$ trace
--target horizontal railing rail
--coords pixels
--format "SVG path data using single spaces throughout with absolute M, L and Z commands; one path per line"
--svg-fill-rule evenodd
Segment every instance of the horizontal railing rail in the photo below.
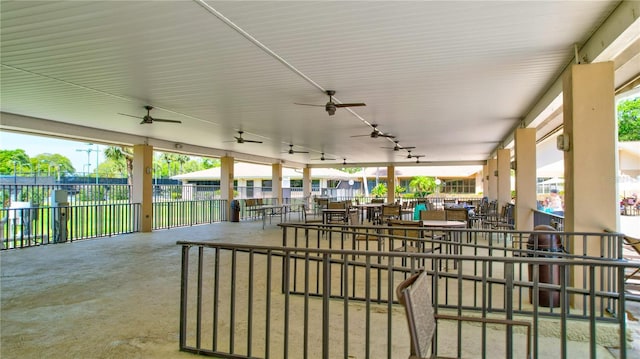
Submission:
M 543 225 L 548 225 L 559 230 L 564 230 L 564 216 L 559 215 L 547 212 L 537 210 L 533 210 L 534 216 L 534 226 Z
M 330 246 L 329 234 L 320 234 L 320 249 L 302 246 L 316 237 L 310 233 L 324 229 L 283 225 L 283 242 L 290 243 L 299 231 L 299 245 L 263 246 L 181 241 L 182 255 L 180 326 L 180 350 L 189 352 L 231 358 L 268 357 L 287 358 L 383 357 L 392 358 L 408 356 L 410 342 L 403 310 L 396 301 L 394 290 L 401 281 L 424 266 L 432 280 L 433 302 L 437 312 L 478 315 L 482 317 L 531 321 L 533 326 L 533 345 L 531 357 L 570 357 L 576 349 L 589 351 L 594 358 L 603 345 L 619 346 L 621 358 L 626 356 L 626 332 L 625 315 L 615 317 L 615 313 L 625 313 L 624 270 L 631 265 L 624 261 L 609 259 L 585 259 L 576 257 L 504 257 L 486 253 L 470 255 L 432 254 L 350 249 Z M 477 349 L 482 357 L 525 357 L 529 353 L 513 352 L 506 348 L 524 348 L 524 335 L 516 330 L 497 331 L 491 327 L 482 326 L 475 334 L 478 338 L 462 335 L 462 326 L 444 326 L 438 329 L 435 345 L 439 354 L 455 355 L 458 347 L 480 343 Z M 541 306 L 540 295 L 545 292 L 557 292 L 561 303 L 550 316 Z M 544 283 L 540 277 L 550 267 L 557 268 L 559 283 Z M 586 286 L 574 286 L 571 275 L 584 269 L 587 274 Z M 612 274 L 614 291 L 600 285 L 599 273 Z M 557 331 L 553 346 L 543 345 L 540 338 L 554 335 Z M 532 279 L 519 277 L 519 268 L 531 269 Z M 615 305 L 614 315 L 602 315 L 604 305 Z M 587 302 L 575 301 L 574 296 L 588 296 Z M 335 239 L 346 231 L 333 228 Z M 518 296 L 531 299 L 518 304 Z M 410 237 L 398 236 L 395 240 L 402 241 Z M 450 264 L 440 269 L 440 262 Z
M 190 226 L 218 222 L 227 220 L 227 200 L 218 200 L 168 201 L 153 202 L 153 220 L 152 229 L 163 229 L 177 227 Z
M 441 247 L 441 253 L 465 254 L 477 256 L 485 255 L 506 258 L 562 258 L 568 260 L 588 259 L 601 260 L 606 259 L 615 261 L 623 259 L 622 253 L 623 233 L 574 233 L 535 231 L 504 231 L 473 229 L 435 229 L 421 228 L 424 240 L 389 234 L 389 227 L 379 226 L 356 226 L 285 223 L 280 225 L 284 232 L 282 246 L 299 248 L 362 249 L 375 252 L 384 252 L 405 246 L 407 241 L 415 242 L 417 247 L 433 251 L 435 247 Z M 530 267 L 521 263 L 516 266 L 517 292 L 514 297 L 517 313 L 531 314 L 528 307 L 530 280 Z M 588 279 L 587 267 L 573 266 L 572 278 L 582 281 L 570 289 L 573 296 L 572 300 L 582 302 L 581 308 L 586 308 L 589 294 L 579 289 L 586 287 Z M 539 247 L 538 239 L 540 234 L 551 234 L 559 236 L 564 250 L 555 252 L 532 250 Z M 597 274 L 601 281 L 601 289 L 606 292 L 618 292 L 616 272 L 605 267 L 600 267 Z M 607 297 L 600 301 L 599 317 L 607 321 L 616 310 L 616 304 Z M 497 282 L 489 281 L 487 286 L 476 290 L 486 289 L 490 298 L 503 291 L 501 279 Z M 539 311 L 547 316 L 556 317 L 560 314 L 553 305 Z M 506 304 L 490 300 L 491 310 L 504 312 Z M 457 305 L 456 298 L 445 296 L 441 304 L 452 308 Z M 600 243 L 599 253 L 588 253 L 587 248 L 590 243 Z M 570 315 L 576 318 L 582 318 L 588 314 L 575 308 Z M 430 264 L 434 266 L 452 268 L 452 264 L 445 261 Z M 472 276 L 477 276 L 481 268 L 466 266 Z M 580 253 L 568 253 L 569 247 L 584 248 Z M 490 274 L 496 271 L 500 273 L 501 268 L 489 267 Z M 374 258 L 377 264 L 386 265 L 382 258 Z M 444 272 L 441 276 L 447 283 L 449 275 Z M 536 234 L 532 243 L 528 242 L 532 234 Z M 413 269 L 419 263 L 408 263 Z M 407 231 L 415 230 L 415 227 L 406 227 Z M 558 276 L 557 270 L 551 275 Z M 384 301 L 384 297 L 375 300 Z M 467 309 L 478 309 L 473 306 Z
M 102 237 L 135 232 L 139 231 L 140 204 L 131 203 L 91 205 L 83 205 L 56 207 L 5 208 L 0 210 L 0 240 L 3 249 L 21 248 L 93 238 Z

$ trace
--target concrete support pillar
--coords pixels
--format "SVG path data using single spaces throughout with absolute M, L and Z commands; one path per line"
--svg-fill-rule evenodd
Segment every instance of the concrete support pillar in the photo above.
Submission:
M 618 227 L 618 200 L 616 192 L 616 180 L 618 163 L 617 152 L 614 89 L 614 76 L 613 61 L 593 64 L 573 65 L 563 78 L 563 101 L 564 133 L 569 140 L 569 149 L 564 153 L 565 183 L 565 229 L 569 231 L 590 232 L 601 232 L 606 229 L 615 231 Z M 594 242 L 589 244 L 586 250 L 586 254 L 600 256 L 600 243 Z M 584 248 L 579 248 L 581 244 L 576 243 L 571 252 L 582 255 Z
M 387 167 L 387 203 L 394 203 L 395 201 L 395 188 L 396 184 L 395 171 L 395 166 L 391 165 Z
M 234 157 L 225 156 L 220 159 L 221 166 L 220 189 L 221 199 L 227 201 L 225 218 L 228 220 L 230 219 L 230 204 L 234 197 L 234 190 L 233 186 L 234 182 Z
M 613 61 L 582 65 L 572 65 L 563 78 L 563 110 L 565 142 L 569 145 L 564 148 L 565 188 L 564 198 L 565 208 L 565 230 L 571 232 L 596 232 L 601 233 L 605 230 L 615 230 L 619 227 L 616 177 L 618 164 L 617 153 L 614 90 L 614 72 Z M 569 239 L 568 250 L 576 255 L 600 256 L 601 251 L 606 244 L 596 240 L 583 243 L 581 236 Z M 572 283 L 582 283 L 587 279 L 581 268 L 575 268 L 571 274 Z M 607 287 L 609 278 L 603 278 L 598 273 L 595 278 L 596 290 L 603 290 Z M 577 297 L 572 299 L 573 306 L 582 307 L 582 301 Z M 601 305 L 600 301 L 596 301 L 596 306 Z
M 482 168 L 482 186 L 483 196 L 489 196 L 489 171 L 488 164 L 484 164 Z
M 282 165 L 279 163 L 273 163 L 272 166 L 272 190 L 273 196 L 277 202 L 279 204 L 283 203 L 282 184 Z
M 488 171 L 489 169 L 488 178 L 488 190 L 486 195 L 490 201 L 497 200 L 498 196 L 498 177 L 496 176 L 497 170 L 497 159 L 493 158 L 487 161 Z
M 303 167 L 303 195 L 307 200 L 306 204 L 310 206 L 310 199 L 312 192 L 312 191 L 311 168 L 307 167 Z
M 511 154 L 509 149 L 499 149 L 497 152 L 498 188 L 497 198 L 498 200 L 498 210 L 500 210 L 503 206 L 511 201 L 511 183 L 510 168 Z
M 153 216 L 153 147 L 145 144 L 141 144 L 133 146 L 133 156 L 132 197 L 132 202 L 141 204 L 140 217 L 140 228 L 141 232 L 152 232 Z
M 536 188 L 536 128 L 521 128 L 516 130 L 515 135 L 515 152 L 516 174 L 515 188 L 516 192 L 515 222 L 517 230 L 529 231 L 533 229 L 534 225 L 533 210 L 537 208 Z

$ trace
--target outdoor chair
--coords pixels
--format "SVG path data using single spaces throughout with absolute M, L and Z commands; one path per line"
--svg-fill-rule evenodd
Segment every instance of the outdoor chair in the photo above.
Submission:
M 410 336 L 410 359 L 436 358 L 437 348 L 431 348 L 434 344 L 434 337 L 437 330 L 437 324 L 439 319 L 446 320 L 498 324 L 504 325 L 508 327 L 519 326 L 526 327 L 526 358 L 530 357 L 531 323 L 523 321 L 519 321 L 504 319 L 500 319 L 446 315 L 435 313 L 431 300 L 430 286 L 431 284 L 426 271 L 422 271 L 413 275 L 400 283 L 396 289 L 396 294 L 399 301 L 404 307 Z M 514 344 L 514 348 L 520 348 Z
M 330 213 L 327 219 L 330 224 L 348 224 L 349 207 L 349 203 L 345 201 L 339 201 L 337 202 L 329 202 L 327 209 L 344 209 L 345 211 L 341 213 Z
M 635 251 L 637 255 L 640 255 L 640 239 L 634 238 L 625 235 L 624 239 L 625 243 L 629 246 L 631 250 Z M 629 281 L 631 279 L 637 279 L 636 274 L 640 273 L 640 267 L 634 270 L 631 274 L 625 276 L 625 282 Z
M 425 239 L 431 236 L 425 236 L 424 230 L 420 229 L 422 227 L 420 221 L 392 220 L 388 221 L 390 239 L 389 237 L 390 247 L 393 247 L 393 243 L 399 239 L 403 245 L 391 249 L 391 251 L 397 252 L 414 253 L 428 253 L 441 252 L 441 247 L 440 243 L 430 242 L 432 246 L 428 247 Z M 402 265 L 406 266 L 406 258 L 402 257 Z
M 421 211 L 420 214 L 420 220 L 439 220 L 443 221 L 446 220 L 446 214 L 444 210 L 427 210 L 425 211 Z
M 324 209 L 328 208 L 329 199 L 323 198 L 315 198 L 314 200 L 315 204 L 315 208 L 314 209 L 316 213 L 321 213 L 321 210 Z
M 383 205 L 381 211 L 379 218 L 379 224 L 384 224 L 388 222 L 390 220 L 397 220 L 401 219 L 401 207 L 402 206 L 393 204 L 394 205 Z
M 356 249 L 360 251 L 360 243 L 365 243 L 365 250 L 370 250 L 370 243 L 375 244 L 375 250 L 382 250 L 384 243 L 384 237 L 379 235 L 379 230 L 374 231 L 367 229 L 363 228 L 359 228 L 353 227 L 353 239 L 356 245 Z M 357 224 L 358 220 L 358 213 L 350 213 L 350 218 L 352 225 Z
M 497 204 L 497 200 L 494 200 L 490 202 L 489 201 L 486 211 L 483 216 L 482 223 L 482 228 L 487 229 L 491 228 L 491 227 L 490 223 L 497 220 L 499 218 L 500 214 L 498 211 Z
M 302 212 L 303 222 L 307 224 L 318 223 L 322 223 L 322 217 L 317 215 L 318 214 L 314 211 L 309 209 L 307 205 L 306 204 L 302 204 Z
M 511 230 L 515 229 L 514 215 L 515 205 L 508 203 L 503 206 L 500 215 L 499 215 L 487 220 L 486 222 L 491 229 L 504 229 Z
M 446 208 L 445 211 L 445 216 L 447 221 L 456 221 L 465 222 L 467 228 L 471 228 L 471 225 L 469 217 L 469 211 L 465 208 Z M 467 231 L 467 243 L 471 242 L 471 233 Z

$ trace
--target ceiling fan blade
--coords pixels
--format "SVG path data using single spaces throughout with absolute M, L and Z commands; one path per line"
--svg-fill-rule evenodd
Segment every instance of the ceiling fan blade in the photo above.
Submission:
M 366 106 L 366 104 L 364 103 L 344 103 L 340 104 L 334 104 L 336 108 L 351 107 L 355 107 Z
M 306 154 L 310 153 L 307 151 L 292 151 L 295 153 Z
M 372 134 L 367 134 L 365 135 L 353 135 L 349 137 L 370 137 L 371 135 Z
M 153 118 L 153 121 L 156 122 L 174 123 L 182 123 L 182 121 L 176 120 L 163 119 Z
M 401 149 L 408 150 L 417 148 L 414 146 L 402 146 Z
M 253 140 L 243 139 L 243 142 L 254 143 L 264 143 L 261 141 Z
M 397 136 L 390 134 L 378 133 L 378 137 L 394 138 Z
M 302 103 L 295 103 L 293 104 L 306 106 L 321 107 L 325 107 L 325 105 L 310 104 Z
M 117 113 L 120 115 L 131 117 L 139 119 L 143 119 L 143 117 L 131 115 L 122 113 Z

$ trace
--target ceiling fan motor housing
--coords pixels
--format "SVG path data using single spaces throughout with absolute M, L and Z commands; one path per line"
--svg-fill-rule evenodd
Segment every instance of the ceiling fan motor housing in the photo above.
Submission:
M 332 102 L 328 102 L 325 106 L 325 109 L 330 116 L 335 114 L 336 110 L 336 106 Z

